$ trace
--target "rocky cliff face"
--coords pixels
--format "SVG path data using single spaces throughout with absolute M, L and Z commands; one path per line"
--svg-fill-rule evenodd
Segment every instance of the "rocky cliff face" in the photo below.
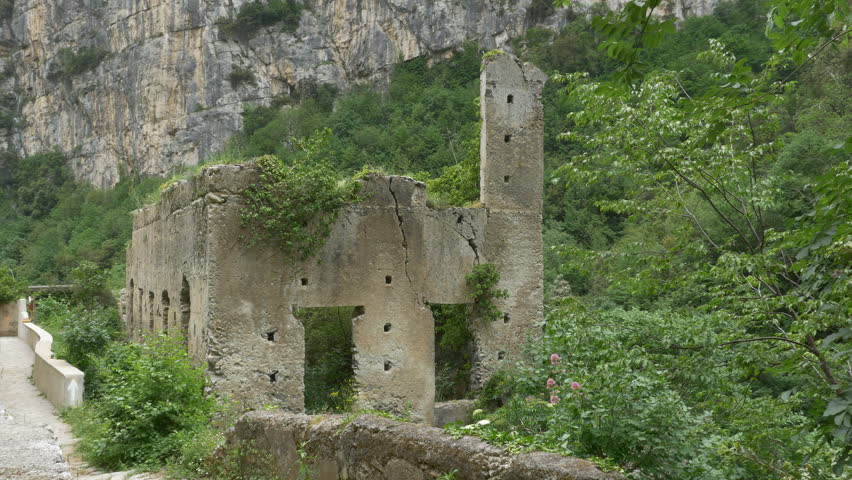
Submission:
M 566 22 L 566 11 L 549 9 L 550 0 L 309 0 L 294 33 L 285 33 L 275 26 L 258 30 L 251 40 L 237 41 L 223 37 L 217 22 L 233 17 L 245 0 L 15 0 L 12 12 L 0 21 L 0 62 L 10 65 L 8 78 L 0 80 L 0 90 L 11 91 L 19 117 L 15 135 L 0 136 L 8 149 L 25 156 L 58 147 L 68 154 L 75 176 L 102 188 L 118 182 L 122 170 L 143 175 L 165 175 L 179 165 L 193 165 L 223 146 L 228 137 L 241 128 L 243 104 L 264 103 L 309 81 L 345 87 L 357 82 L 384 83 L 394 62 L 423 55 L 439 58 L 471 38 L 489 49 L 503 46 L 513 37 L 538 24 L 558 28 Z M 100 59 L 95 68 L 71 74 L 61 68 L 63 54 L 85 51 Z M 715 0 L 674 0 L 668 9 L 677 16 L 708 14 Z M 229 76 L 236 67 L 254 73 L 256 85 L 232 85 Z M 615 8 L 624 0 L 605 0 Z

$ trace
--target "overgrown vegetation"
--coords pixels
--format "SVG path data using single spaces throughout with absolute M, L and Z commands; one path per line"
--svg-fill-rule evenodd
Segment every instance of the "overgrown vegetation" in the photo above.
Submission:
M 125 247 L 131 232 L 130 211 L 141 206 L 145 197 L 161 183 L 162 179 L 155 178 L 140 180 L 128 177 L 123 179 L 112 189 L 101 190 L 73 181 L 67 166 L 65 156 L 59 152 L 49 152 L 19 159 L 10 154 L 3 158 L 3 172 L 7 174 L 0 179 L 0 222 L 4 226 L 0 231 L 0 264 L 15 271 L 17 277 L 31 285 L 72 283 L 71 270 L 82 261 L 89 261 L 108 272 L 108 287 L 119 288 L 124 284 Z
M 0 305 L 17 300 L 25 291 L 26 285 L 15 277 L 8 268 L 0 267 Z
M 228 77 L 230 85 L 234 88 L 238 88 L 243 85 L 253 86 L 257 86 L 257 83 L 254 72 L 249 68 L 234 64 Z
M 308 259 L 324 244 L 341 209 L 348 202 L 356 201 L 357 183 L 351 180 L 339 182 L 338 176 L 329 160 L 327 148 L 331 138 L 331 130 L 325 130 L 312 137 L 296 142 L 297 153 L 289 156 L 287 163 L 270 154 L 256 159 L 260 173 L 258 182 L 245 191 L 246 205 L 241 211 L 243 225 L 253 235 L 252 239 L 271 239 L 287 254 L 302 259 Z
M 466 284 L 473 298 L 473 314 L 484 321 L 495 321 L 504 315 L 494 303 L 493 300 L 497 298 L 505 298 L 509 295 L 506 290 L 496 288 L 500 278 L 500 274 L 497 270 L 495 265 L 490 263 L 475 265 L 471 273 L 465 276 Z
M 242 5 L 233 19 L 229 19 L 218 22 L 219 30 L 224 37 L 242 41 L 247 41 L 254 37 L 262 28 L 279 25 L 282 32 L 295 32 L 298 26 L 304 6 L 294 0 L 268 0 L 264 2 L 258 0 L 254 0 Z
M 85 46 L 75 51 L 69 48 L 61 48 L 48 66 L 47 78 L 52 81 L 56 81 L 79 75 L 89 71 L 93 70 L 109 55 L 109 51 L 97 46 Z

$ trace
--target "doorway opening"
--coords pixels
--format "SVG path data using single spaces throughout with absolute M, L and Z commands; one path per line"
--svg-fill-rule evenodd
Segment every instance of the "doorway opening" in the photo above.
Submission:
M 473 331 L 470 327 L 470 306 L 465 304 L 430 304 L 435 326 L 435 401 L 441 402 L 466 398 L 471 389 L 471 373 L 475 348 Z
M 295 310 L 294 315 L 301 321 L 304 328 L 305 349 L 304 380 L 305 412 L 310 414 L 347 411 L 353 403 L 356 391 L 354 377 L 352 327 L 353 319 L 364 314 L 364 308 L 360 306 L 332 307 L 300 308 Z

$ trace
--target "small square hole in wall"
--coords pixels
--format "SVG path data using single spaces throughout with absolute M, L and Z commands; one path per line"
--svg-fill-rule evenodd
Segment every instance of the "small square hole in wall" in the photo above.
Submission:
M 509 323 L 511 319 L 511 315 L 508 313 L 504 313 L 503 317 L 503 321 L 505 324 Z
M 391 323 L 386 323 L 383 328 L 384 332 L 388 332 L 390 331 L 392 327 Z
M 498 353 L 498 360 L 504 360 L 506 357 L 506 353 L 502 351 L 501 351 L 499 352 Z
M 504 141 L 505 143 L 509 143 L 511 141 L 512 137 L 511 135 L 505 135 L 504 137 Z
M 513 102 L 513 94 L 512 96 L 511 94 L 507 96 L 507 102 L 508 104 L 512 104 Z
M 300 281 L 302 286 L 307 286 L 309 282 L 308 279 L 309 278 L 302 277 Z
M 384 371 L 390 371 L 392 367 L 392 363 L 388 360 L 385 360 L 384 363 Z
M 389 285 L 392 284 L 392 276 L 388 275 L 386 276 L 385 277 L 385 284 Z
M 275 341 L 275 337 L 277 330 L 278 329 L 272 329 L 274 330 L 267 331 L 266 334 L 266 339 L 271 342 L 273 342 Z
M 508 184 L 510 180 L 510 176 L 506 175 L 508 176 L 504 176 L 503 179 L 504 183 Z

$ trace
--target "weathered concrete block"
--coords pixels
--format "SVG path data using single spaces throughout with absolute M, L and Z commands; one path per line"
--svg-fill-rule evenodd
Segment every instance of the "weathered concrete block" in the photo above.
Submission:
M 434 416 L 432 425 L 436 427 L 441 427 L 454 422 L 466 422 L 470 420 L 470 416 L 474 406 L 474 400 L 463 399 L 445 402 L 435 403 L 434 410 Z

